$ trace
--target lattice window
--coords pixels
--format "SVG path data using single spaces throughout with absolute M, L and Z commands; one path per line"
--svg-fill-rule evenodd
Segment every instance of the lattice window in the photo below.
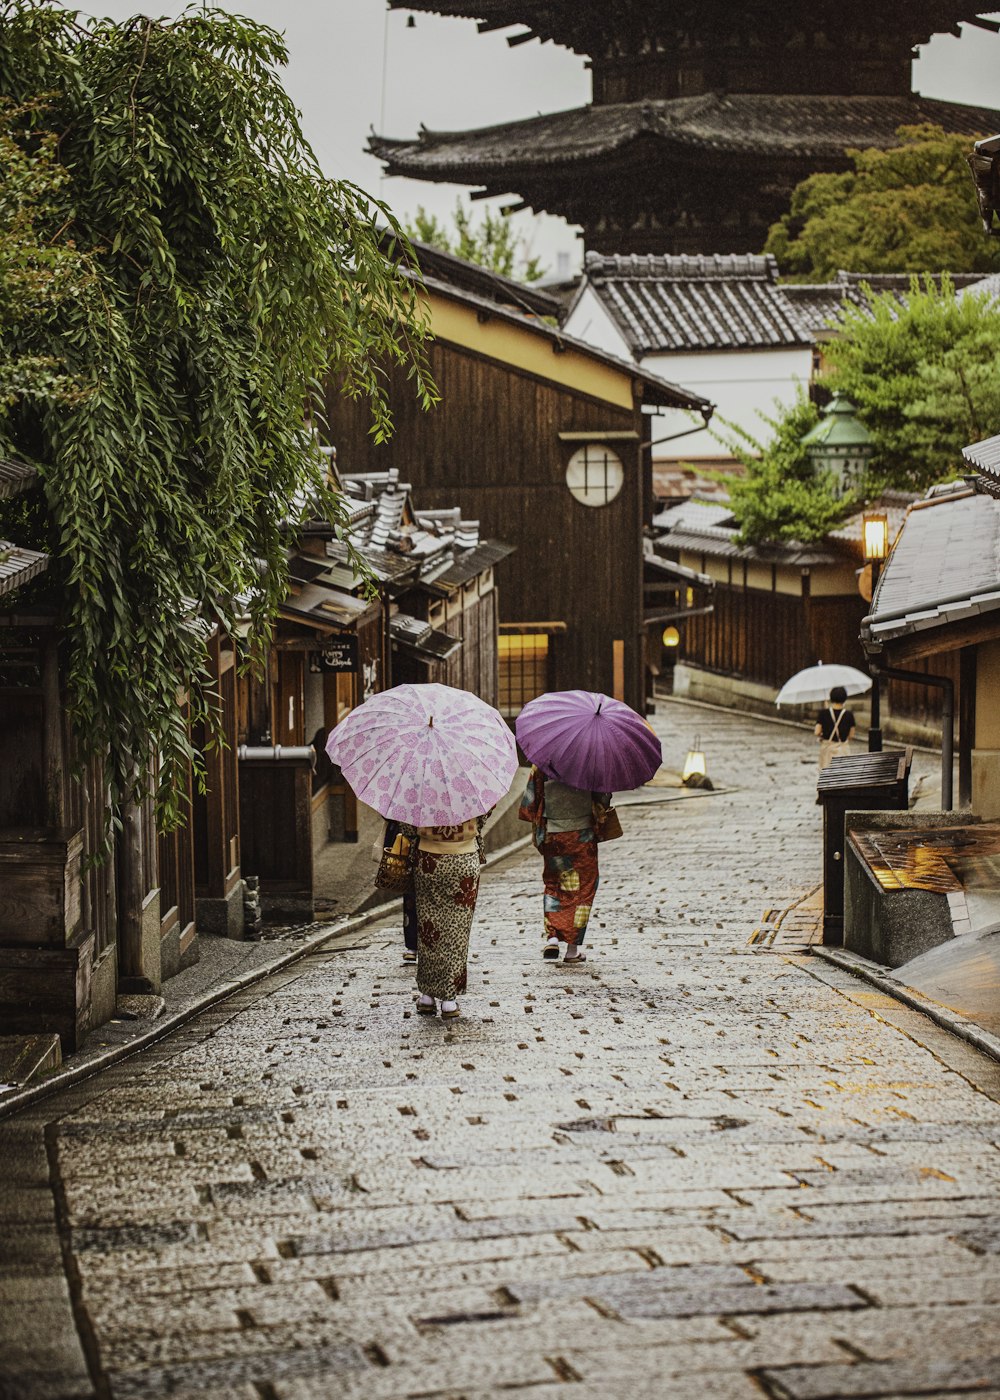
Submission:
M 579 448 L 571 455 L 566 472 L 567 485 L 574 498 L 582 504 L 593 507 L 599 507 L 609 504 L 621 491 L 624 480 L 624 467 L 621 459 L 615 451 L 603 444 L 594 442 Z
M 516 716 L 526 703 L 548 689 L 549 636 L 545 634 L 501 634 L 498 639 L 499 679 L 499 709 L 506 718 Z

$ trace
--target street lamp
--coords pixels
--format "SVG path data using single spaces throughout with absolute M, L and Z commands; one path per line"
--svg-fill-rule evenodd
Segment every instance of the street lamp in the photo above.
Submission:
M 685 786 L 696 787 L 709 786 L 705 753 L 700 749 L 700 737 L 696 735 L 693 748 L 687 754 L 682 774 L 682 782 Z
M 831 473 L 839 495 L 847 495 L 863 489 L 874 445 L 870 434 L 858 418 L 854 404 L 844 395 L 835 393 L 818 423 L 801 440 L 815 470 Z
M 871 597 L 873 606 L 881 567 L 889 552 L 888 516 L 881 512 L 873 512 L 862 515 L 862 542 L 864 559 L 871 569 Z M 871 695 L 871 712 L 868 745 L 869 752 L 882 752 L 882 733 L 880 725 L 880 685 L 878 675 L 874 673 Z
M 997 162 L 1000 157 L 1000 135 L 994 135 L 975 143 L 974 150 L 967 158 L 975 182 L 977 196 L 984 232 L 991 236 L 1000 236 L 1000 228 L 993 222 L 1000 207 L 1000 167 Z

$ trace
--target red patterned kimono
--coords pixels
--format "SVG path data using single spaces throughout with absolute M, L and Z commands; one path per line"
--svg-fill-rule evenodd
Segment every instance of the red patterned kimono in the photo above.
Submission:
M 544 775 L 534 767 L 519 810 L 519 818 L 532 822 L 534 843 L 543 857 L 543 900 L 544 938 L 554 937 L 569 945 L 583 942 L 599 882 L 598 844 L 592 825 L 577 831 L 548 833 L 544 813 Z

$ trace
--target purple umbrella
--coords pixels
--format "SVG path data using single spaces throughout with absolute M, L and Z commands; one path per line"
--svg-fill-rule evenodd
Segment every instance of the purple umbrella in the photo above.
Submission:
M 488 811 L 508 791 L 518 764 L 513 736 L 499 712 L 474 695 L 439 683 L 399 685 L 373 696 L 351 712 L 329 735 L 327 751 L 359 798 L 386 818 L 419 826 L 457 824 Z
M 633 789 L 648 781 L 662 764 L 661 743 L 645 720 L 623 702 L 599 693 L 573 690 L 547 693 L 527 703 L 516 720 L 516 737 L 526 756 L 548 776 L 583 791 L 621 791 Z

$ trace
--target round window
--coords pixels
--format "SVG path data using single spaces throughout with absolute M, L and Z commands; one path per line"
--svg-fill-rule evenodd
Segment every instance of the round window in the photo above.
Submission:
M 587 444 L 574 451 L 567 466 L 566 475 L 567 486 L 576 500 L 588 506 L 595 507 L 604 506 L 613 500 L 621 490 L 624 480 L 624 467 L 621 459 L 611 448 L 597 442 Z

